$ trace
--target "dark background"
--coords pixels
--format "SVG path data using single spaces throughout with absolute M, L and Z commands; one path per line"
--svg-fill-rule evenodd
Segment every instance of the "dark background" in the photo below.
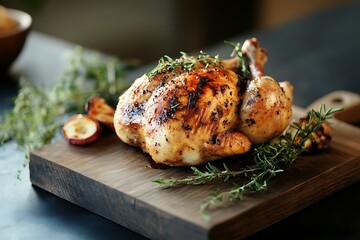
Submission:
M 295 20 L 300 17 L 326 8 L 338 6 L 349 1 L 337 0 L 306 0 L 302 1 L 294 0 L 285 1 L 279 0 L 260 0 L 248 1 L 230 0 L 226 1 L 186 0 L 66 0 L 59 1 L 54 0 L 0 0 L 0 4 L 10 8 L 15 8 L 24 10 L 33 16 L 33 29 L 86 47 L 91 48 L 123 58 L 133 58 L 140 59 L 144 64 L 155 61 L 164 55 L 177 56 L 180 51 L 188 52 L 201 50 L 212 44 L 228 39 L 233 36 L 252 31 L 263 31 Z

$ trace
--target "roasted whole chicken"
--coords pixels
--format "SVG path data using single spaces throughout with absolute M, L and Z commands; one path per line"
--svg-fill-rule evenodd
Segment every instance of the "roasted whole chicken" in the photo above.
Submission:
M 114 117 L 114 125 L 117 135 L 123 142 L 140 147 L 151 156 L 155 162 L 174 166 L 196 165 L 217 159 L 245 153 L 249 151 L 252 145 L 264 143 L 283 133 L 291 121 L 292 113 L 292 86 L 287 82 L 278 83 L 272 78 L 264 74 L 263 67 L 267 60 L 267 51 L 259 46 L 257 39 L 253 38 L 245 41 L 242 47 L 234 44 L 234 51 L 237 56 L 231 59 L 225 60 L 209 56 L 202 52 L 198 57 L 187 56 L 184 52 L 181 58 L 174 60 L 168 57 L 162 58 L 156 68 L 152 71 L 135 80 L 132 86 L 120 96 L 117 108 Z

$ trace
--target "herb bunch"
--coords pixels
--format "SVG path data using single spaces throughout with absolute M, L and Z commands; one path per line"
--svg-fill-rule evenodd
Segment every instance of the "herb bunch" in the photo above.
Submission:
M 197 64 L 201 64 L 201 68 L 208 68 L 217 66 L 221 66 L 224 59 L 219 58 L 219 55 L 211 56 L 207 54 L 203 51 L 201 51 L 197 57 L 191 56 L 184 52 L 180 52 L 182 57 L 174 59 L 166 55 L 161 58 L 160 59 L 157 66 L 152 70 L 146 74 L 149 77 L 153 77 L 158 74 L 170 72 L 179 69 L 185 71 L 189 71 L 194 70 L 197 66 Z M 241 49 L 240 43 L 236 43 L 225 41 L 225 43 L 233 48 L 233 52 L 231 53 L 231 57 L 238 57 L 237 66 L 239 75 L 244 79 L 248 78 L 250 73 L 249 68 L 247 61 L 243 55 Z
M 234 48 L 231 54 L 231 57 L 235 57 L 235 55 L 238 59 L 237 64 L 237 68 L 239 69 L 239 73 L 242 78 L 244 79 L 248 79 L 250 75 L 249 65 L 248 62 L 242 52 L 240 43 L 235 43 L 227 41 L 225 41 L 226 44 Z
M 172 59 L 172 58 L 166 55 L 161 58 L 160 59 L 157 66 L 151 71 L 147 74 L 148 77 L 152 77 L 158 74 L 163 73 L 169 72 L 174 70 L 180 68 L 181 70 L 190 71 L 194 69 L 197 62 L 202 63 L 205 67 L 206 68 L 215 66 L 219 61 L 220 60 L 218 56 L 219 55 L 213 56 L 211 56 L 202 51 L 201 50 L 199 54 L 197 57 L 189 56 L 184 52 L 179 52 L 181 53 L 181 57 L 176 59 Z
M 24 150 L 26 155 L 25 166 L 29 159 L 29 152 L 50 142 L 54 137 L 57 131 L 63 124 L 65 114 L 73 112 L 83 112 L 85 104 L 89 97 L 93 95 L 98 95 L 103 97 L 110 103 L 115 104 L 119 95 L 127 86 L 124 80 L 129 65 L 114 59 L 104 62 L 95 56 L 89 58 L 85 55 L 80 47 L 74 50 L 71 58 L 70 65 L 64 71 L 60 79 L 56 84 L 49 88 L 36 86 L 23 78 L 20 83 L 20 90 L 14 101 L 14 108 L 0 118 L 1 123 L 0 128 L 0 143 L 1 145 L 10 140 L 15 140 L 21 150 Z
M 327 123 L 327 120 L 331 118 L 332 114 L 342 110 L 341 108 L 329 109 L 322 105 L 318 111 L 310 110 L 308 113 L 309 122 L 304 126 L 294 123 L 290 125 L 295 131 L 295 135 L 288 134 L 282 135 L 270 142 L 258 146 L 252 151 L 253 159 L 253 164 L 239 170 L 232 170 L 224 163 L 222 169 L 216 167 L 210 163 L 206 164 L 204 172 L 195 167 L 191 167 L 194 174 L 181 179 L 173 178 L 166 179 L 162 178 L 153 179 L 153 182 L 163 185 L 168 188 L 183 185 L 198 185 L 207 183 L 214 180 L 219 179 L 228 183 L 230 179 L 235 180 L 231 189 L 221 192 L 213 192 L 208 199 L 201 204 L 200 211 L 205 219 L 209 219 L 210 210 L 225 201 L 229 201 L 242 200 L 246 192 L 260 192 L 267 189 L 270 179 L 274 177 L 279 173 L 284 172 L 283 166 L 289 166 L 306 150 L 305 143 L 311 136 L 313 132 L 320 128 L 322 123 Z M 294 141 L 294 139 L 300 139 L 300 141 Z

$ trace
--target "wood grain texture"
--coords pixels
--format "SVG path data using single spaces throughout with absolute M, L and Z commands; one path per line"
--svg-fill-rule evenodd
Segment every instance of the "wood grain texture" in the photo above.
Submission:
M 81 147 L 69 145 L 64 141 L 60 141 L 32 152 L 30 159 L 30 177 L 33 184 L 71 202 L 109 219 L 119 224 L 143 235 L 154 239 L 225 239 L 244 238 L 318 201 L 347 186 L 360 180 L 360 129 L 335 120 L 332 147 L 327 151 L 320 154 L 301 157 L 294 163 L 293 167 L 271 181 L 268 191 L 254 194 L 247 194 L 244 200 L 235 202 L 212 212 L 212 221 L 206 223 L 198 212 L 200 205 L 214 189 L 225 189 L 229 185 L 219 182 L 202 186 L 188 186 L 170 189 L 163 189 L 150 181 L 156 177 L 183 177 L 192 173 L 188 168 L 153 169 L 149 167 L 150 157 L 136 148 L 126 145 L 119 141 L 115 135 L 105 137 L 95 144 Z M 216 164 L 226 161 L 230 166 L 243 165 L 245 160 L 241 157 L 235 157 L 224 160 L 220 160 Z M 300 108 L 294 107 L 295 116 L 302 116 L 303 112 Z

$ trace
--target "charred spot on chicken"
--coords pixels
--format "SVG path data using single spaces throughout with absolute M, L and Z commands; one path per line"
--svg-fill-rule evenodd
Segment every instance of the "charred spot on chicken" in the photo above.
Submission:
M 183 53 L 179 59 L 173 59 L 167 56 L 161 59 L 156 67 L 150 72 L 137 79 L 127 91 L 119 97 L 119 101 L 114 117 L 114 124 L 116 132 L 120 139 L 126 143 L 140 147 L 152 157 L 155 162 L 175 166 L 195 165 L 221 158 L 245 153 L 250 150 L 251 145 L 266 142 L 281 134 L 290 123 L 292 112 L 292 87 L 288 82 L 278 83 L 272 78 L 264 74 L 263 67 L 267 59 L 267 51 L 259 46 L 257 39 L 253 38 L 244 42 L 241 48 L 239 44 L 231 44 L 234 48 L 234 57 L 226 60 L 200 52 L 200 56 L 194 57 Z

